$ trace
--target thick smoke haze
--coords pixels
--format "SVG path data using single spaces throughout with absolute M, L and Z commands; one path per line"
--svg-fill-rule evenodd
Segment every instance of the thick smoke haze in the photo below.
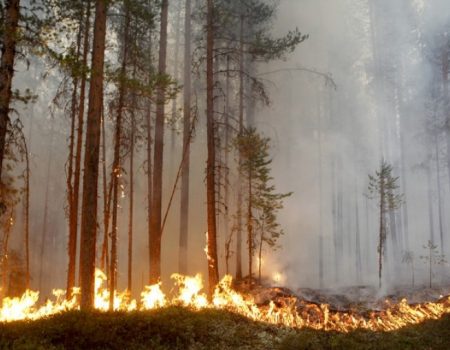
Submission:
M 390 286 L 408 284 L 410 280 L 409 267 L 402 262 L 402 253 L 408 250 L 413 252 L 420 283 L 426 283 L 426 265 L 419 258 L 427 253 L 423 247 L 430 238 L 439 246 L 439 250 L 448 256 L 449 251 L 447 210 L 448 206 L 448 174 L 443 111 L 436 107 L 435 115 L 430 116 L 430 87 L 440 84 L 440 73 L 434 58 L 439 55 L 435 40 L 447 34 L 449 4 L 444 1 L 419 2 L 405 1 L 292 1 L 281 1 L 276 27 L 280 33 L 295 25 L 311 36 L 286 61 L 260 68 L 261 72 L 278 72 L 266 76 L 271 82 L 272 108 L 260 111 L 263 121 L 259 124 L 274 141 L 274 173 L 278 187 L 283 191 L 294 190 L 293 198 L 287 199 L 282 221 L 286 232 L 281 249 L 273 260 L 277 269 L 285 272 L 287 284 L 293 288 L 308 286 L 342 286 L 377 283 L 377 251 L 379 227 L 376 202 L 367 198 L 368 174 L 373 174 L 383 158 L 394 165 L 395 176 L 399 176 L 400 191 L 404 194 L 404 205 L 395 213 L 395 239 L 392 226 L 388 232 L 386 251 L 387 282 Z M 434 279 L 440 282 L 449 281 L 448 264 L 436 268 Z M 321 76 L 294 68 L 307 68 L 327 74 L 334 80 L 336 87 Z M 431 119 L 437 124 L 436 139 L 429 136 Z M 319 279 L 321 259 L 323 272 L 323 282 Z M 427 171 L 432 180 L 427 184 Z M 443 243 L 438 237 L 442 231 Z
M 444 89 L 439 61 L 441 47 L 450 33 L 450 3 L 444 0 L 423 1 L 403 0 L 280 0 L 278 15 L 273 23 L 275 37 L 296 27 L 309 38 L 284 60 L 270 63 L 258 62 L 256 74 L 265 82 L 271 101 L 270 107 L 256 106 L 255 126 L 271 139 L 272 173 L 278 192 L 294 192 L 284 203 L 279 219 L 285 233 L 277 250 L 264 249 L 263 274 L 275 282 L 292 288 L 325 286 L 378 285 L 377 251 L 379 226 L 377 201 L 368 198 L 369 174 L 374 174 L 383 158 L 392 165 L 405 203 L 389 217 L 384 279 L 388 287 L 409 284 L 411 267 L 401 261 L 404 251 L 414 252 L 417 284 L 427 284 L 427 266 L 419 257 L 427 253 L 423 247 L 430 239 L 450 259 L 450 184 L 448 113 L 446 102 L 438 98 Z M 31 203 L 32 287 L 48 295 L 52 288 L 65 286 L 67 262 L 66 167 L 70 121 L 66 112 L 55 106 L 53 99 L 61 81 L 60 74 L 54 70 L 44 79 L 42 74 L 48 67 L 34 61 L 30 68 L 25 64 L 18 65 L 14 83 L 17 88 L 28 88 L 39 96 L 36 103 L 19 108 L 31 155 Z M 191 190 L 189 228 L 189 273 L 206 273 L 205 239 L 206 225 L 206 197 L 205 184 L 206 136 L 204 111 L 200 109 L 191 150 Z M 137 151 L 135 192 L 134 293 L 142 289 L 148 278 L 148 239 L 147 234 L 145 156 Z M 162 267 L 163 283 L 168 283 L 171 273 L 176 272 L 178 264 L 179 206 L 179 189 L 178 185 L 163 233 Z M 168 205 L 181 157 L 182 140 L 180 123 L 174 133 L 166 128 L 163 215 Z M 120 202 L 119 239 L 119 289 L 126 288 L 126 256 L 128 189 L 125 181 Z M 172 23 L 169 29 L 169 73 L 174 74 L 175 30 Z M 435 283 L 449 283 L 450 267 L 445 264 L 434 268 Z M 224 242 L 226 235 L 220 221 L 219 238 L 220 274 L 224 274 Z M 110 137 L 107 146 L 108 166 L 111 166 L 113 145 Z M 110 136 L 113 132 L 113 120 L 108 120 L 106 126 Z M 182 100 L 181 95 L 175 103 L 181 116 Z M 171 4 L 171 22 L 177 16 L 175 6 Z M 20 246 L 20 234 L 15 234 L 15 245 Z M 113 62 L 118 59 L 111 54 L 107 59 Z M 235 270 L 233 256 L 231 260 L 231 273 Z

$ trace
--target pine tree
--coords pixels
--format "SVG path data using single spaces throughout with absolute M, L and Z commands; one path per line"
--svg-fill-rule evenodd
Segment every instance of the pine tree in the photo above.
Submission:
M 387 233 L 386 214 L 400 208 L 400 207 L 403 202 L 403 194 L 397 193 L 398 187 L 398 177 L 394 177 L 392 173 L 394 168 L 384 160 L 382 160 L 379 170 L 373 175 L 369 175 L 368 196 L 371 199 L 378 200 L 379 216 L 379 229 L 378 246 L 377 250 L 378 254 L 378 268 L 379 286 L 381 289 L 382 281 L 382 271 L 385 245 Z
M 206 86 L 207 94 L 206 98 L 207 106 L 207 151 L 208 155 L 207 160 L 206 178 L 207 188 L 207 254 L 208 272 L 209 290 L 211 296 L 215 287 L 219 281 L 219 273 L 217 247 L 216 199 L 216 175 L 215 171 L 216 163 L 216 159 L 215 130 L 216 126 L 214 114 L 214 36 L 215 32 L 214 19 L 214 15 L 215 7 L 214 0 L 207 0 L 207 24 L 206 29 L 207 33 L 206 44 Z
M 97 206 L 100 138 L 101 118 L 103 99 L 104 60 L 105 50 L 106 24 L 108 1 L 104 0 L 96 0 L 96 12 L 94 26 L 94 36 L 92 58 L 92 70 L 89 93 L 89 101 L 85 147 L 83 190 L 81 230 L 80 259 L 81 301 L 80 305 L 82 309 L 91 309 L 94 305 L 94 283 L 95 261 L 97 226 Z
M 191 0 L 186 0 L 185 5 L 185 9 L 184 58 L 183 115 L 183 131 L 182 170 L 181 190 L 180 213 L 180 227 L 179 250 L 179 273 L 183 274 L 187 273 L 188 230 L 189 216 L 190 160 L 190 147 L 192 130 L 191 121 L 191 67 L 192 63 L 191 40 Z
M 253 127 L 245 130 L 236 140 L 236 144 L 238 151 L 242 158 L 239 169 L 240 174 L 246 181 L 247 227 L 247 244 L 248 248 L 249 272 L 250 285 L 251 285 L 253 276 L 253 257 L 256 244 L 258 244 L 258 255 L 259 259 L 258 270 L 258 281 L 261 282 L 261 270 L 262 252 L 263 244 L 267 244 L 270 248 L 275 248 L 279 238 L 283 233 L 277 220 L 277 214 L 279 210 L 283 208 L 283 199 L 290 196 L 293 193 L 276 193 L 275 187 L 272 183 L 273 179 L 270 175 L 270 165 L 272 161 L 269 157 L 270 139 L 261 136 Z
M 166 86 L 161 81 L 157 89 L 156 104 L 155 137 L 154 146 L 152 203 L 151 208 L 152 214 L 150 224 L 150 240 L 149 244 L 150 254 L 150 258 L 149 275 L 150 283 L 157 283 L 161 276 L 161 245 L 162 233 L 161 229 L 162 225 L 162 197 L 163 175 L 164 128 L 164 119 L 166 96 L 165 98 Z M 167 42 L 168 12 L 169 0 L 162 0 L 161 5 L 160 33 L 159 48 L 158 74 L 162 79 L 166 74 Z

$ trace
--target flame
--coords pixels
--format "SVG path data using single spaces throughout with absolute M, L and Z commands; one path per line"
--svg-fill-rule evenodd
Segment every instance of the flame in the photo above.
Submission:
M 181 305 L 188 307 L 192 307 L 196 309 L 204 308 L 208 306 L 208 301 L 206 295 L 200 292 L 203 288 L 202 276 L 199 274 L 193 277 L 178 275 L 180 274 L 173 274 L 170 278 L 174 279 L 176 284 L 179 288 L 178 296 L 174 298 L 174 303 L 181 303 Z
M 343 332 L 348 332 L 357 329 L 366 329 L 376 331 L 391 331 L 410 325 L 420 323 L 428 319 L 437 319 L 450 312 L 450 297 L 444 298 L 437 302 L 433 302 L 411 305 L 405 299 L 396 304 L 386 302 L 385 309 L 381 311 L 374 311 L 365 315 L 355 312 L 339 312 L 330 310 L 328 305 L 301 302 L 296 297 L 280 297 L 276 301 L 272 300 L 266 305 L 258 305 L 252 296 L 235 291 L 232 287 L 232 277 L 227 275 L 219 283 L 209 301 L 203 290 L 203 281 L 200 274 L 193 276 L 184 276 L 173 273 L 172 278 L 177 288 L 176 294 L 169 299 L 161 289 L 161 283 L 144 287 L 139 303 L 130 297 L 127 291 L 114 293 L 114 310 L 128 311 L 139 310 L 151 310 L 173 305 L 179 305 L 197 310 L 209 308 L 228 310 L 258 321 L 298 328 L 306 327 L 323 330 L 331 330 Z M 7 322 L 26 319 L 33 320 L 69 310 L 79 310 L 80 289 L 74 287 L 71 300 L 66 300 L 66 292 L 62 290 L 53 290 L 53 300 L 47 300 L 43 305 L 38 306 L 39 292 L 28 290 L 19 298 L 3 298 L 0 310 L 0 322 Z M 103 272 L 97 269 L 95 273 L 95 295 L 94 304 L 96 309 L 104 311 L 109 310 L 109 291 L 106 286 L 107 278 Z
M 144 287 L 145 289 L 141 294 L 141 299 L 142 309 L 149 310 L 166 306 L 167 302 L 165 295 L 161 289 L 161 283 L 153 285 Z

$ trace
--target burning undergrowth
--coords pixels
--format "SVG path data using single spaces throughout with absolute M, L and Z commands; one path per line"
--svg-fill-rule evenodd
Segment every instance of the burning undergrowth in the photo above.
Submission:
M 247 290 L 241 287 L 238 292 L 234 287 L 231 276 L 225 276 L 221 281 L 210 298 L 205 294 L 201 274 L 192 277 L 173 274 L 176 292 L 172 295 L 167 295 L 161 290 L 161 283 L 145 287 L 139 300 L 132 299 L 127 292 L 115 292 L 114 301 L 114 310 L 125 312 L 156 310 L 176 306 L 184 307 L 194 311 L 205 310 L 220 310 L 229 311 L 255 321 L 298 329 L 305 328 L 329 331 L 348 332 L 360 329 L 375 331 L 392 331 L 428 320 L 438 319 L 450 312 L 450 297 L 443 297 L 435 301 L 410 304 L 406 299 L 398 300 L 387 299 L 379 302 L 372 308 L 359 304 L 339 305 L 322 300 L 324 296 L 311 297 L 313 290 L 309 290 L 309 297 L 305 297 L 306 291 L 295 294 L 286 288 L 258 287 Z M 39 306 L 39 292 L 28 291 L 20 298 L 4 299 L 0 311 L 0 320 L 4 322 L 20 320 L 35 320 L 66 311 L 78 310 L 79 289 L 75 289 L 71 300 L 65 300 L 65 291 L 60 290 L 54 291 L 55 298 Z M 95 292 L 95 308 L 100 311 L 109 311 L 109 291 L 105 288 L 106 276 L 97 269 Z

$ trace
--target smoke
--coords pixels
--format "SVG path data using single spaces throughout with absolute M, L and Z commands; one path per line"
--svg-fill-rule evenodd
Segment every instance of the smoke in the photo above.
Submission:
M 265 82 L 271 97 L 270 108 L 257 107 L 256 126 L 271 139 L 273 160 L 272 169 L 278 192 L 293 192 L 279 218 L 285 233 L 278 251 L 264 250 L 263 274 L 292 288 L 325 286 L 332 287 L 362 284 L 377 285 L 378 212 L 376 202 L 367 198 L 368 175 L 376 171 L 383 157 L 392 164 L 406 203 L 392 218 L 386 244 L 384 285 L 409 284 L 410 266 L 401 262 L 402 253 L 407 250 L 414 252 L 417 283 L 426 283 L 426 265 L 419 259 L 425 252 L 422 247 L 433 236 L 443 254 L 450 255 L 449 219 L 446 215 L 450 204 L 449 177 L 444 108 L 441 102 L 434 114 L 430 112 L 437 101 L 430 101 L 432 86 L 441 84 L 435 48 L 448 31 L 450 6 L 446 0 L 436 1 L 282 0 L 274 26 L 274 35 L 281 35 L 296 27 L 310 37 L 283 61 L 258 65 L 257 72 Z M 27 70 L 25 63 L 18 66 L 14 83 L 17 88 L 29 88 L 39 96 L 37 104 L 18 107 L 31 153 L 31 192 L 32 288 L 38 289 L 42 247 L 44 264 L 41 289 L 46 296 L 53 287 L 64 287 L 66 278 L 68 225 L 65 213 L 66 194 L 65 169 L 68 153 L 69 117 L 62 108 L 54 108 L 52 100 L 61 81 L 61 74 L 54 70 L 43 80 L 42 75 L 47 69 L 40 60 L 34 60 Z M 206 226 L 205 179 L 206 144 L 203 111 L 199 111 L 198 123 L 191 149 L 191 192 L 189 226 L 189 272 L 206 274 L 205 237 Z M 138 144 L 135 193 L 134 292 L 141 290 L 148 277 L 148 248 L 146 204 L 145 148 Z M 176 191 L 163 236 L 162 266 L 163 282 L 167 283 L 171 273 L 178 271 L 179 195 Z M 181 135 L 176 133 L 173 147 L 169 130 L 166 141 L 163 209 L 167 208 L 181 157 Z M 119 288 L 126 288 L 127 183 L 120 203 L 119 242 Z M 449 282 L 448 266 L 435 266 L 436 283 Z M 220 270 L 224 274 L 223 247 L 226 234 L 222 229 L 219 236 Z M 174 27 L 172 23 L 169 45 L 169 57 L 174 57 Z M 441 127 L 430 137 L 430 118 Z M 109 136 L 107 166 L 112 162 L 112 142 Z M 20 247 L 21 231 L 17 227 L 15 244 Z M 114 121 L 108 119 L 107 132 L 111 135 Z M 234 255 L 230 267 L 234 273 Z M 111 63 L 117 58 L 109 56 Z
M 368 175 L 374 173 L 383 157 L 392 165 L 406 203 L 394 215 L 388 231 L 383 282 L 385 286 L 408 284 L 411 278 L 410 266 L 402 262 L 402 254 L 407 250 L 414 252 L 414 262 L 419 284 L 426 282 L 426 266 L 420 258 L 426 251 L 422 248 L 430 238 L 430 222 L 435 228 L 441 225 L 444 239 L 442 247 L 435 231 L 435 242 L 443 253 L 448 255 L 450 246 L 447 231 L 448 183 L 446 149 L 444 130 L 438 131 L 437 158 L 428 154 L 435 145 L 426 135 L 430 123 L 426 116 L 430 86 L 441 83 L 433 77 L 437 61 L 429 59 L 430 51 L 428 40 L 439 38 L 447 31 L 449 3 L 439 1 L 428 2 L 390 1 L 292 1 L 281 1 L 276 29 L 280 34 L 296 25 L 311 37 L 286 60 L 267 67 L 260 67 L 260 71 L 280 71 L 270 76 L 273 107 L 259 112 L 262 120 L 258 126 L 274 139 L 274 175 L 280 191 L 294 191 L 294 195 L 286 201 L 286 208 L 282 215 L 282 221 L 286 234 L 276 260 L 284 267 L 288 285 L 294 288 L 323 285 L 328 287 L 361 284 L 377 285 L 377 253 L 379 224 L 377 202 L 366 199 Z M 337 85 L 336 90 L 321 76 L 292 68 L 307 67 L 330 75 Z M 437 283 L 449 280 L 448 267 L 436 265 L 434 278 Z M 428 187 L 424 164 L 431 169 L 432 187 Z M 434 215 L 430 218 L 428 207 L 434 207 Z M 439 205 L 442 215 L 440 224 L 437 212 Z M 426 202 L 429 191 L 431 203 Z M 441 188 L 437 188 L 437 175 Z

